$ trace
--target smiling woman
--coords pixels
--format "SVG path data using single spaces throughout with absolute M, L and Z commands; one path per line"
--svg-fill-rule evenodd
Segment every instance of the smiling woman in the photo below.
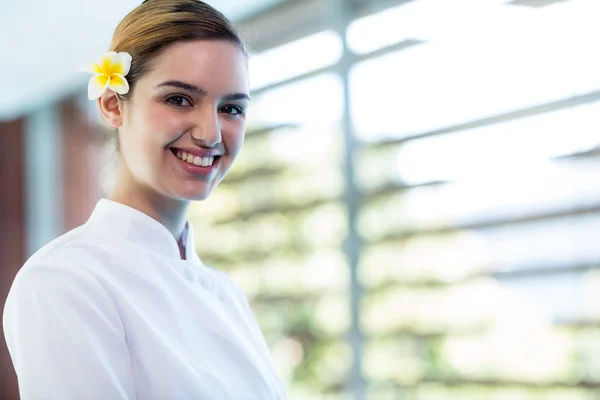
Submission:
M 119 99 L 117 94 L 107 92 L 99 100 L 100 109 L 106 121 L 119 131 L 119 140 L 122 157 L 126 162 L 127 168 L 121 168 L 113 197 L 118 201 L 126 204 L 137 201 L 131 198 L 131 188 L 137 185 L 139 192 L 150 192 L 149 196 L 158 202 L 173 201 L 201 200 L 206 198 L 229 170 L 243 143 L 245 128 L 245 111 L 248 105 L 248 86 L 246 57 L 239 47 L 229 42 L 212 40 L 191 40 L 171 44 L 154 59 L 144 75 L 137 77 L 125 99 Z M 186 160 L 176 157 L 178 151 L 191 155 Z M 213 165 L 203 166 L 205 158 L 213 157 Z
M 49 243 L 29 259 L 15 279 L 6 303 L 3 320 L 5 336 L 18 377 L 22 399 L 286 399 L 285 393 L 272 365 L 264 339 L 243 292 L 226 274 L 203 265 L 196 253 L 193 229 L 186 221 L 190 201 L 206 199 L 229 171 L 242 146 L 245 132 L 245 115 L 249 103 L 246 48 L 234 29 L 221 13 L 199 0 L 147 0 L 126 16 L 116 29 L 108 57 L 91 65 L 90 98 L 95 98 L 104 121 L 117 130 L 120 162 L 115 186 L 110 198 L 100 200 L 87 223 Z

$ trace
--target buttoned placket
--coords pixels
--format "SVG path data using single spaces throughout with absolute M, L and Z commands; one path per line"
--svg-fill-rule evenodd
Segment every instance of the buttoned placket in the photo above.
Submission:
M 197 259 L 187 261 L 183 261 L 185 264 L 185 274 L 188 280 L 193 284 L 198 284 L 205 290 L 214 294 L 223 303 L 227 303 L 228 296 L 223 288 L 217 286 L 204 270 L 206 267 Z
M 188 280 L 192 282 L 196 282 L 200 277 L 201 273 L 198 267 L 194 265 L 188 265 L 191 263 L 186 263 L 186 273 Z
M 212 286 L 212 282 L 211 281 L 207 276 L 203 275 L 202 275 L 200 279 L 203 287 L 208 290 L 210 290 Z

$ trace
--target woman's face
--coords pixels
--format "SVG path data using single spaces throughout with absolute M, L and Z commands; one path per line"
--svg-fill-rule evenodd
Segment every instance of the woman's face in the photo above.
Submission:
M 119 134 L 122 160 L 130 175 L 136 183 L 169 197 L 181 200 L 201 200 L 207 198 L 213 189 L 226 175 L 243 144 L 245 131 L 245 115 L 249 100 L 247 60 L 243 52 L 235 45 L 225 41 L 193 41 L 172 44 L 154 60 L 150 70 L 137 81 L 131 100 L 125 104 L 122 123 Z

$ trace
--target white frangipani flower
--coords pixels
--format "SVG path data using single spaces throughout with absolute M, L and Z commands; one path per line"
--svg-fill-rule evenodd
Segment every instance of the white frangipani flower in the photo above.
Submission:
M 94 62 L 88 63 L 81 67 L 80 71 L 84 71 L 93 74 L 88 83 L 88 96 L 90 100 L 98 99 L 106 90 L 107 88 L 119 94 L 126 94 L 129 90 L 129 85 L 125 77 L 129 72 L 132 58 L 130 54 L 126 52 L 121 52 L 117 53 L 112 51 L 104 54 L 97 58 Z

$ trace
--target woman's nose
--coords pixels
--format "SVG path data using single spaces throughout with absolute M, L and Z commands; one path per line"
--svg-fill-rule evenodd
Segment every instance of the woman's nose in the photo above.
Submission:
M 192 138 L 196 141 L 203 147 L 212 148 L 218 146 L 221 142 L 222 139 L 221 134 L 221 128 L 218 113 L 216 110 L 209 110 L 207 109 L 200 113 L 198 117 L 197 123 L 191 134 Z

